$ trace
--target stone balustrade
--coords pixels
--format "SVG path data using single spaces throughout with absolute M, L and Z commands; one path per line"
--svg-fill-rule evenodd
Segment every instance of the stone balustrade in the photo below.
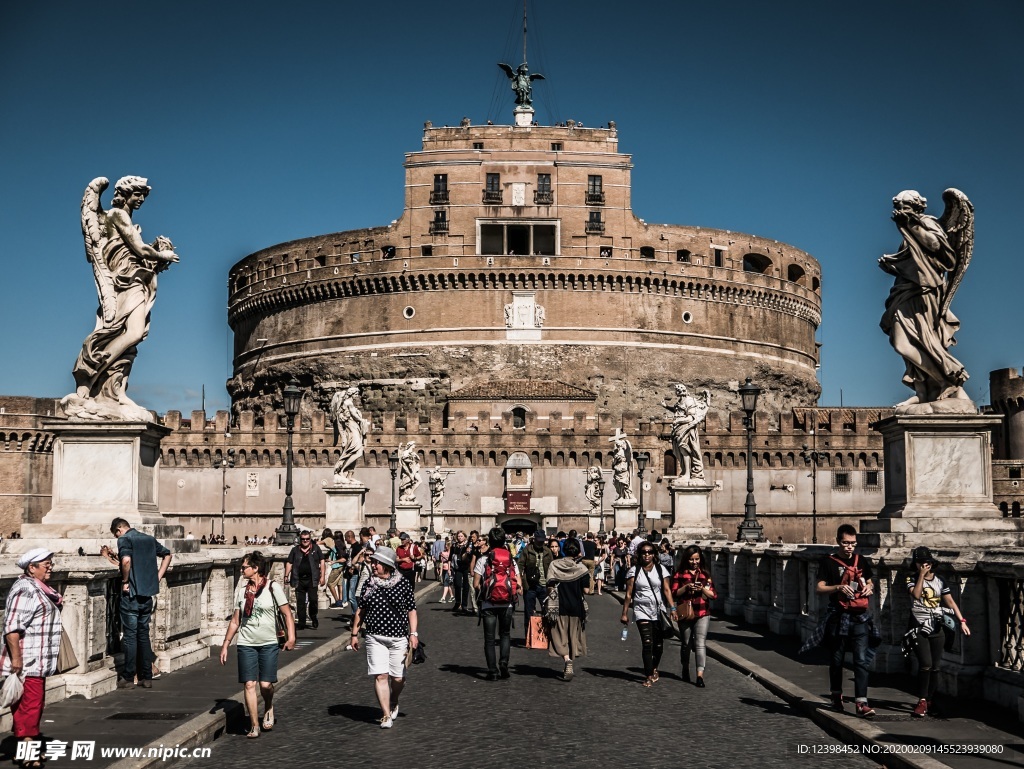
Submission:
M 1015 711 L 1024 722 L 1024 548 L 946 550 L 931 548 L 940 565 L 938 571 L 946 581 L 969 623 L 971 637 L 958 636 L 952 649 L 944 654 L 939 689 L 950 696 L 979 697 Z M 832 545 L 753 545 L 720 541 L 696 543 L 704 547 L 719 592 L 715 610 L 752 624 L 766 626 L 769 634 L 794 635 L 805 641 L 816 627 L 829 599 L 816 593 L 819 560 L 833 551 Z M 910 552 L 906 547 L 863 551 L 874 561 L 877 590 L 872 599 L 872 609 L 883 640 L 872 669 L 877 672 L 905 672 L 909 670 L 900 650 L 901 639 L 909 627 L 910 597 L 905 585 Z

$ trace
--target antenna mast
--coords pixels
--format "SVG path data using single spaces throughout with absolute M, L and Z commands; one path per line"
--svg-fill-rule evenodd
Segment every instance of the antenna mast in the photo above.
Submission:
M 523 0 L 523 63 L 527 63 L 527 0 Z

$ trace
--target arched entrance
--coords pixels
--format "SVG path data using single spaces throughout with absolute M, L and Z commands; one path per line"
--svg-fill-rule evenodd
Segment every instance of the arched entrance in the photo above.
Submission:
M 504 529 L 506 533 L 513 535 L 517 532 L 521 532 L 525 535 L 529 536 L 540 527 L 540 521 L 521 517 L 517 518 L 511 518 L 498 524 Z

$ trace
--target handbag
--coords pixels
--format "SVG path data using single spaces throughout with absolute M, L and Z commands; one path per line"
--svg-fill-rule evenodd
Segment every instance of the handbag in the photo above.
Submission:
M 557 624 L 560 615 L 559 606 L 558 586 L 547 587 L 547 595 L 543 602 L 543 607 L 544 611 L 543 616 L 544 622 L 549 626 Z
M 79 663 L 75 654 L 71 640 L 67 631 L 62 628 L 57 661 L 56 673 L 61 674 L 69 671 L 77 667 Z
M 549 640 L 544 618 L 535 615 L 530 617 L 527 626 L 525 644 L 527 649 L 547 649 L 549 644 Z
M 287 640 L 287 622 L 281 608 L 284 604 L 278 604 L 274 595 L 273 589 L 275 584 L 271 582 L 270 591 L 271 597 L 275 605 L 275 623 L 277 638 L 277 644 L 279 649 L 283 648 Z

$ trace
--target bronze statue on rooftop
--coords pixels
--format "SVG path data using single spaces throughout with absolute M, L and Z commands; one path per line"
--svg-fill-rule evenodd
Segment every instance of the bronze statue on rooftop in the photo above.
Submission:
M 532 107 L 532 81 L 545 79 L 543 75 L 538 73 L 529 73 L 527 65 L 524 61 L 515 71 L 510 65 L 503 63 L 497 63 L 509 78 L 511 87 L 516 95 L 515 104 L 520 107 Z

